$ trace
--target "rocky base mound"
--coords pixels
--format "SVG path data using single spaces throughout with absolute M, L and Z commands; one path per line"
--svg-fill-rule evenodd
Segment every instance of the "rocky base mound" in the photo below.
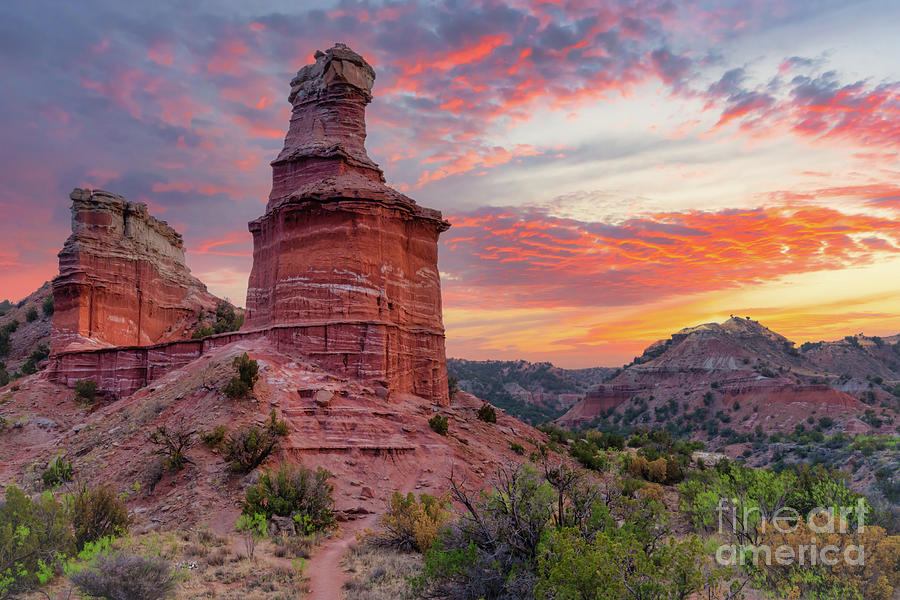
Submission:
M 210 448 L 197 437 L 222 425 L 231 433 L 253 424 L 264 428 L 273 413 L 287 423 L 288 433 L 262 467 L 273 466 L 283 459 L 330 470 L 334 475 L 336 509 L 342 519 L 351 520 L 370 513 L 381 513 L 394 490 L 444 493 L 445 479 L 451 468 L 464 469 L 470 482 L 477 485 L 502 461 L 523 459 L 511 450 L 511 444 L 520 444 L 530 452 L 547 437 L 498 410 L 496 425 L 478 420 L 477 413 L 483 402 L 464 392 L 456 393 L 449 408 L 415 396 L 372 389 L 280 354 L 263 340 L 242 340 L 217 350 L 157 380 L 128 398 L 107 402 L 100 398 L 92 406 L 77 400 L 73 390 L 50 382 L 39 373 L 0 389 L 0 416 L 6 421 L 0 437 L 0 485 L 14 483 L 34 492 L 44 489 L 39 476 L 53 458 L 62 453 L 72 463 L 76 481 L 92 484 L 108 483 L 129 497 L 128 501 L 144 526 L 203 524 L 227 530 L 234 524 L 246 487 L 256 480 L 258 469 L 246 474 L 234 473 L 222 447 Z M 190 461 L 181 472 L 164 468 L 147 438 L 162 425 L 172 430 L 184 427 L 196 434 L 186 454 Z M 232 360 L 245 352 L 259 364 L 259 378 L 249 399 L 229 399 L 221 391 L 235 373 Z M 448 419 L 448 435 L 433 432 L 428 420 L 438 413 Z

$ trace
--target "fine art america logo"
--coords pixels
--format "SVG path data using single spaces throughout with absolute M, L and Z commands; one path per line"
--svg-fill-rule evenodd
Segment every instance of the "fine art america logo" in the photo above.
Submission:
M 719 534 L 732 534 L 740 543 L 720 545 L 716 552 L 716 561 L 723 566 L 765 565 L 834 566 L 842 561 L 849 566 L 865 565 L 865 547 L 861 544 L 849 543 L 866 529 L 865 518 L 869 506 L 860 498 L 855 506 L 816 507 L 805 516 L 793 508 L 785 506 L 769 511 L 753 506 L 746 506 L 736 498 L 731 499 L 721 498 L 717 507 Z M 855 522 L 856 528 L 849 526 Z

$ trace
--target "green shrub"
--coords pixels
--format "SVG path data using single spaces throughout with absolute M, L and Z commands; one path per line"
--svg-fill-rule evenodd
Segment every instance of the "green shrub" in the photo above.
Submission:
M 74 388 L 76 401 L 87 404 L 93 404 L 96 400 L 98 387 L 95 381 L 87 379 L 77 380 Z
M 33 306 L 28 309 L 26 313 L 26 319 L 29 323 L 34 321 L 38 319 L 39 315 L 37 309 Z
M 47 581 L 62 570 L 62 560 L 75 549 L 72 532 L 64 505 L 47 492 L 35 500 L 30 499 L 24 492 L 15 486 L 8 486 L 5 492 L 5 501 L 0 504 L 0 598 L 11 598 Z
M 212 327 L 207 326 L 203 325 L 199 325 L 194 331 L 192 335 L 192 339 L 199 339 L 210 336 L 214 334 Z
M 628 529 L 602 531 L 588 540 L 573 527 L 552 533 L 543 547 L 538 563 L 539 580 L 535 588 L 534 596 L 537 600 L 564 598 L 578 599 L 611 598 L 635 598 L 659 600 L 666 598 L 685 598 L 700 594 L 707 582 L 698 564 L 703 561 L 704 555 L 702 544 L 696 536 L 683 541 L 676 541 L 672 538 L 648 548 Z
M 257 361 L 250 359 L 246 352 L 234 358 L 233 365 L 238 374 L 233 377 L 225 387 L 223 391 L 229 398 L 236 399 L 246 398 L 249 395 L 258 379 L 258 365 Z
M 477 415 L 479 420 L 489 423 L 496 423 L 497 419 L 496 412 L 493 406 L 485 402 L 478 411 Z
M 255 513 L 251 515 L 243 514 L 238 518 L 236 525 L 236 529 L 243 534 L 248 559 L 254 559 L 255 549 L 257 542 L 267 537 L 268 532 L 268 523 L 265 515 L 260 513 Z
M 249 426 L 232 433 L 226 445 L 226 457 L 231 463 L 232 469 L 239 472 L 249 472 L 261 464 L 278 446 L 279 437 L 268 428 L 261 428 L 254 426 Z
M 600 472 L 605 471 L 609 466 L 609 462 L 605 455 L 600 453 L 592 443 L 580 440 L 570 445 L 569 454 L 585 467 Z
M 202 432 L 199 434 L 202 442 L 206 445 L 212 448 L 216 448 L 223 444 L 226 435 L 228 431 L 228 426 L 221 424 L 215 427 L 211 432 Z
M 239 330 L 244 323 L 244 314 L 237 315 L 234 309 L 234 306 L 227 302 L 222 301 L 217 304 L 215 313 L 216 321 L 213 329 L 216 334 Z
M 42 304 L 42 309 L 44 316 L 50 317 L 49 316 L 53 315 L 55 308 L 54 300 L 54 296 L 52 294 L 46 298 Z
M 525 449 L 523 445 L 514 442 L 510 442 L 509 446 L 512 451 L 516 454 L 521 456 L 525 454 Z
M 64 455 L 57 455 L 48 465 L 47 469 L 43 470 L 42 477 L 43 482 L 46 487 L 53 487 L 60 484 L 72 481 L 73 477 L 73 471 L 71 463 L 65 460 Z
M 286 420 L 278 420 L 274 407 L 270 413 L 270 418 L 268 426 L 271 432 L 275 435 L 283 437 L 289 435 L 290 431 L 290 427 Z
M 260 475 L 256 484 L 248 488 L 243 508 L 243 515 L 263 514 L 267 520 L 273 516 L 290 517 L 299 525 L 300 533 L 307 534 L 328 529 L 335 525 L 332 494 L 333 486 L 329 481 L 333 476 L 330 472 L 320 467 L 314 471 L 301 465 L 295 466 L 283 461 L 276 471 L 266 469 Z
M 625 439 L 621 435 L 610 433 L 602 433 L 594 431 L 589 431 L 586 435 L 588 441 L 595 445 L 598 449 L 607 450 L 615 450 L 622 451 L 625 447 Z
M 382 532 L 378 537 L 378 543 L 407 551 L 415 550 L 423 554 L 431 547 L 451 515 L 447 509 L 450 504 L 428 494 L 420 494 L 418 502 L 412 492 L 404 496 L 398 492 L 394 492 L 389 510 L 382 517 Z
M 74 533 L 77 550 L 83 549 L 86 543 L 95 541 L 105 537 L 125 535 L 131 523 L 132 519 L 124 502 L 115 492 L 111 486 L 104 484 L 92 490 L 84 486 L 70 497 L 68 507 Z
M 99 555 L 91 567 L 72 574 L 70 578 L 73 584 L 83 593 L 89 596 L 111 600 L 161 600 L 170 596 L 174 590 L 176 581 L 168 561 L 160 557 L 148 557 L 124 553 L 117 553 L 110 555 Z
M 429 421 L 429 424 L 432 430 L 441 435 L 447 436 L 449 427 L 448 424 L 448 419 L 444 417 L 439 414 L 435 414 Z
M 456 376 L 448 374 L 447 380 L 448 382 L 448 389 L 449 397 L 452 399 L 459 390 L 458 385 L 458 380 Z
M 536 426 L 536 429 L 548 435 L 553 442 L 560 444 L 566 444 L 572 435 L 569 432 L 551 423 Z

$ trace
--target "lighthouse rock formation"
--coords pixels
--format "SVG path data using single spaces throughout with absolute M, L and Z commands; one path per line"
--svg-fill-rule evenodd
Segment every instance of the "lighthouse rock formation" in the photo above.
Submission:
M 248 224 L 255 243 L 244 325 L 240 331 L 194 340 L 185 339 L 200 311 L 214 309 L 216 300 L 186 269 L 181 236 L 165 224 L 149 216 L 145 207 L 104 191 L 73 191 L 73 232 L 60 254 L 60 272 L 53 285 L 56 302 L 51 351 L 50 379 L 70 385 L 79 379 L 93 378 L 103 391 L 122 397 L 222 346 L 241 340 L 258 340 L 284 354 L 308 362 L 337 376 L 372 384 L 382 398 L 393 392 L 412 394 L 443 405 L 449 404 L 437 250 L 438 235 L 450 226 L 437 211 L 424 208 L 385 184 L 383 173 L 365 152 L 365 107 L 370 101 L 375 74 L 370 64 L 343 44 L 337 44 L 300 71 L 291 83 L 292 117 L 283 150 L 273 162 L 273 186 L 264 215 Z
M 384 174 L 365 152 L 365 106 L 371 101 L 375 70 L 360 56 L 341 43 L 323 53 L 316 52 L 315 63 L 303 67 L 291 83 L 292 116 L 283 149 L 273 163 L 273 183 L 265 214 L 249 224 L 254 244 L 253 265 L 248 288 L 245 330 L 277 329 L 273 335 L 280 346 L 291 345 L 295 351 L 330 371 L 378 382 L 391 390 L 411 393 L 447 405 L 448 397 L 437 248 L 438 235 L 449 227 L 438 211 L 422 208 L 411 199 L 385 185 Z

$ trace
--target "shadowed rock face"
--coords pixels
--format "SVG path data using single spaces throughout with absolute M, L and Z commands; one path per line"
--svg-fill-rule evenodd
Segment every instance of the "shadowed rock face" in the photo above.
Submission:
M 122 197 L 104 191 L 75 189 L 70 196 L 72 203 L 72 233 L 59 254 L 60 274 L 52 281 L 55 305 L 50 352 L 126 345 L 141 346 L 188 337 L 202 310 L 214 310 L 217 301 L 200 281 L 193 277 L 185 264 L 182 237 L 165 223 L 150 216 L 145 204 L 128 202 Z
M 298 340 L 296 351 L 330 370 L 357 377 L 383 382 L 389 389 L 412 393 L 446 405 L 448 401 L 439 273 L 437 267 L 437 239 L 449 226 L 438 211 L 422 208 L 411 199 L 385 185 L 383 173 L 365 152 L 365 107 L 371 100 L 375 72 L 362 57 L 340 43 L 326 52 L 316 53 L 316 62 L 301 69 L 291 83 L 292 118 L 283 149 L 273 163 L 273 184 L 265 214 L 248 225 L 254 240 L 254 261 L 249 282 L 245 330 L 289 326 L 295 329 Z

